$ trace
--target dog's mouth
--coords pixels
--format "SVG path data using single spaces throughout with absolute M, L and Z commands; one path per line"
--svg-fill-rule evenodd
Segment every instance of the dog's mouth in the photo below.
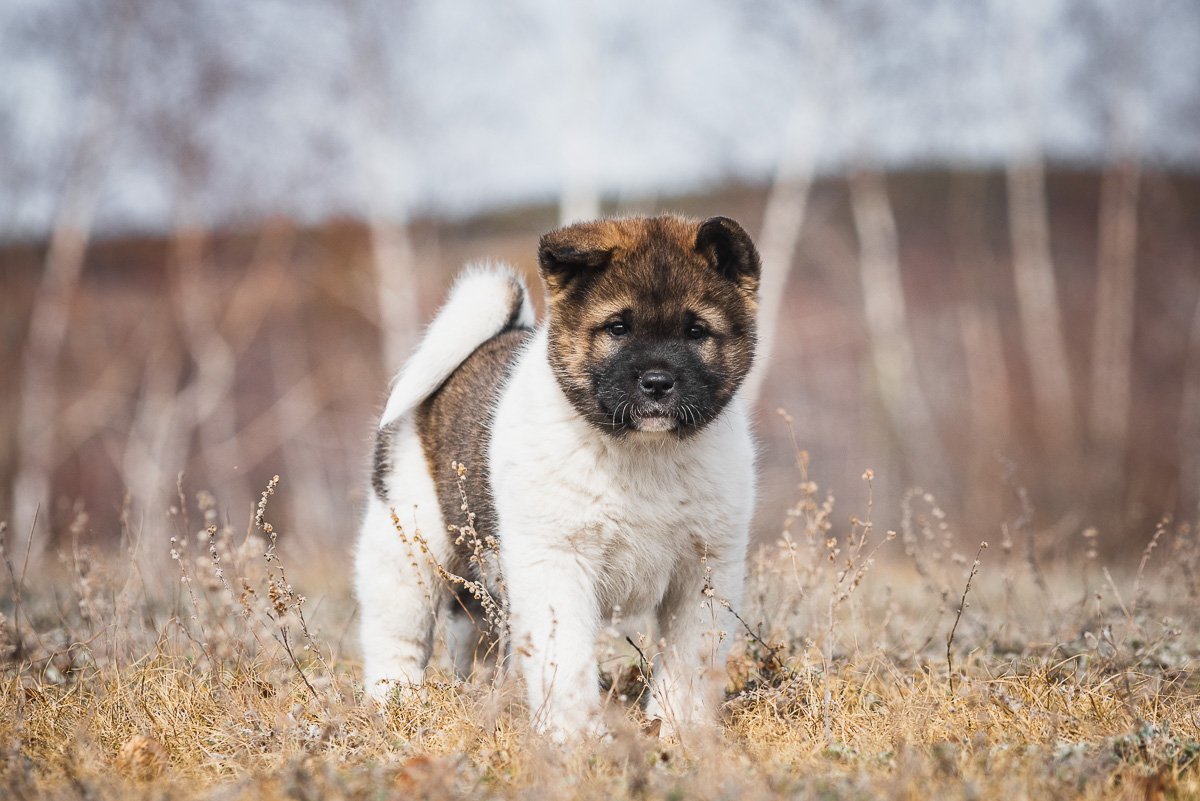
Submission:
M 680 426 L 681 420 L 676 414 L 664 412 L 649 411 L 641 413 L 636 412 L 631 415 L 632 427 L 639 431 L 648 432 L 665 432 L 674 430 Z
M 703 416 L 695 406 L 674 402 L 650 402 L 636 404 L 625 402 L 611 408 L 602 403 L 601 408 L 610 426 L 614 429 L 630 430 L 649 433 L 678 432 L 692 431 L 703 423 Z

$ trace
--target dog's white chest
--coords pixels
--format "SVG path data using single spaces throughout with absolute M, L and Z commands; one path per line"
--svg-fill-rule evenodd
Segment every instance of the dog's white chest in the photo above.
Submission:
M 587 475 L 586 482 L 565 481 L 567 494 L 578 500 L 576 505 L 562 509 L 563 547 L 569 548 L 592 567 L 601 608 L 606 615 L 616 605 L 632 615 L 653 608 L 661 600 L 676 569 L 685 565 L 700 566 L 710 549 L 723 547 L 737 507 L 705 464 L 674 462 L 671 451 L 643 453 L 632 459 L 580 449 L 577 475 Z
M 558 393 L 551 376 L 527 364 L 517 371 L 498 409 L 489 460 L 503 552 L 527 562 L 570 554 L 590 577 L 602 615 L 619 605 L 624 613 L 636 614 L 656 608 L 679 569 L 701 567 L 707 553 L 724 552 L 743 535 L 753 507 L 753 448 L 744 416 L 737 407 L 692 440 L 616 439 L 593 429 L 579 418 Z

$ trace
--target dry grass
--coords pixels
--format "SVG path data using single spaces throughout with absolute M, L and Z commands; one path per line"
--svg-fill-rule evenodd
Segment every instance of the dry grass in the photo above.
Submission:
M 151 524 L 125 531 L 123 554 L 102 559 L 80 541 L 87 519 L 74 526 L 74 545 L 57 572 L 24 578 L 21 554 L 5 553 L 6 605 L 0 633 L 1 793 L 12 798 L 749 798 L 1200 798 L 1198 563 L 1200 548 L 1193 528 L 1164 522 L 1143 554 L 1122 570 L 1100 566 L 1089 532 L 1075 533 L 1068 559 L 1045 565 L 1026 509 L 985 550 L 953 531 L 933 498 L 917 489 L 908 495 L 899 532 L 876 532 L 869 507 L 846 526 L 817 486 L 803 476 L 797 500 L 778 536 L 752 563 L 750 588 L 741 605 L 722 731 L 668 742 L 646 735 L 639 705 L 644 664 L 625 636 L 647 655 L 656 645 L 637 621 L 616 622 L 600 654 L 613 734 L 575 749 L 562 750 L 530 734 L 511 682 L 454 681 L 442 672 L 379 715 L 363 704 L 352 649 L 354 612 L 344 580 L 313 604 L 299 590 L 330 584 L 310 574 L 288 576 L 269 517 L 268 492 L 243 533 L 222 522 L 212 497 L 182 498 L 166 520 L 172 535 Z M 172 552 L 171 572 L 144 557 L 156 549 Z

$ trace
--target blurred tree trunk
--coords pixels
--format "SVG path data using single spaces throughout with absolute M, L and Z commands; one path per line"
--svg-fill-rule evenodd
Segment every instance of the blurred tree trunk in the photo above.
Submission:
M 964 519 L 983 527 L 1000 522 L 1003 513 L 998 456 L 1008 448 L 1011 431 L 1011 394 L 1008 371 L 1004 356 L 1001 326 L 995 310 L 988 279 L 995 271 L 996 259 L 988 244 L 986 204 L 987 178 L 983 175 L 959 173 L 954 176 L 949 213 L 957 272 L 962 278 L 957 314 L 965 357 L 969 399 L 970 434 Z
M 264 224 L 253 256 L 241 280 L 225 294 L 212 310 L 211 326 L 222 333 L 233 362 L 240 362 L 278 306 L 294 307 L 294 293 L 288 292 L 288 257 L 295 235 L 293 225 L 287 220 L 271 220 Z M 235 470 L 242 474 L 255 468 L 287 438 L 284 434 L 275 435 L 273 418 L 284 399 L 278 398 L 272 408 L 236 429 L 227 430 L 227 422 L 237 423 L 236 409 L 232 403 L 223 411 L 230 419 L 214 427 L 202 441 L 201 455 L 210 481 L 219 481 Z M 225 482 L 218 494 L 224 505 L 240 512 L 245 507 L 240 501 L 246 499 L 244 481 Z M 223 440 L 216 435 L 228 430 Z M 206 487 L 215 491 L 219 488 L 210 484 Z
M 353 526 L 345 517 L 335 514 L 334 500 L 337 496 L 329 484 L 320 456 L 327 427 L 321 417 L 325 407 L 310 361 L 304 323 L 297 313 L 288 328 L 300 334 L 300 338 L 276 335 L 271 339 L 272 376 L 280 402 L 276 418 L 283 461 L 284 497 L 288 505 L 290 522 L 300 549 L 290 551 L 307 562 L 320 563 L 323 550 L 329 542 L 344 540 Z
M 203 487 L 215 490 L 238 464 L 220 460 L 217 446 L 232 437 L 236 430 L 236 401 L 231 396 L 236 375 L 237 359 L 233 348 L 220 331 L 215 269 L 207 255 L 209 237 L 207 229 L 189 214 L 178 222 L 172 244 L 170 298 L 187 356 L 195 367 L 193 376 L 179 394 L 176 425 L 181 428 L 181 452 L 158 454 L 164 461 L 159 464 L 161 475 L 171 476 L 187 467 L 189 444 L 195 437 L 199 461 L 203 467 Z M 236 481 L 219 494 L 234 509 L 245 509 L 248 498 Z M 152 498 L 139 498 L 144 502 L 155 508 Z M 190 474 L 192 485 L 201 478 Z
M 883 176 L 877 170 L 856 171 L 850 178 L 850 199 L 860 250 L 859 266 L 872 362 L 882 404 L 910 471 L 910 478 L 934 486 L 943 485 L 948 479 L 945 456 L 917 370 L 915 348 L 907 327 L 907 313 L 901 277 L 895 220 Z
M 128 496 L 139 508 L 133 518 L 133 538 L 131 556 L 148 582 L 158 590 L 165 589 L 178 579 L 162 569 L 165 563 L 167 542 L 160 521 L 164 521 L 168 508 L 178 502 L 168 500 L 168 493 L 174 494 L 177 480 L 186 456 L 190 431 L 179 419 L 181 411 L 187 408 L 189 401 L 181 397 L 180 384 L 185 371 L 186 354 L 179 339 L 173 308 L 165 304 L 154 309 L 154 327 L 159 332 L 153 348 L 145 355 L 141 385 L 120 454 L 115 457 Z M 176 529 L 172 534 L 184 533 Z
M 1196 299 L 1187 348 L 1184 375 L 1184 383 L 1180 415 L 1179 457 L 1181 490 L 1180 497 L 1186 509 L 1200 509 L 1200 292 Z
M 804 227 L 816 162 L 835 100 L 841 94 L 857 94 L 860 90 L 853 70 L 844 66 L 846 51 L 841 45 L 842 23 L 835 8 L 798 4 L 779 7 L 777 32 L 789 47 L 812 52 L 834 67 L 837 78 L 828 82 L 797 81 L 782 139 L 780 153 L 766 203 L 759 242 L 763 273 L 760 291 L 759 338 L 755 362 L 742 393 L 751 401 L 758 400 L 775 351 L 781 314 L 786 300 L 786 290 Z M 792 399 L 794 413 L 806 418 L 805 397 Z M 800 346 L 790 343 L 795 354 Z
M 14 485 L 15 505 L 14 527 L 18 537 L 37 537 L 34 520 L 40 506 L 41 529 L 45 527 L 51 490 L 51 478 L 59 456 L 56 425 L 59 401 L 57 372 L 60 354 L 66 339 L 70 311 L 88 243 L 97 190 L 96 165 L 89 164 L 71 179 L 50 240 L 41 283 L 32 310 L 21 363 L 17 433 L 18 463 Z M 18 554 L 26 547 L 22 542 Z
M 381 31 L 384 25 L 399 24 L 387 8 L 366 0 L 345 0 L 351 39 L 350 48 L 354 55 L 353 69 L 360 113 L 355 149 L 358 178 L 369 227 L 373 270 L 376 286 L 375 298 L 384 370 L 396 372 L 407 358 L 419 331 L 416 258 L 407 222 L 409 212 L 407 196 L 411 189 L 410 159 L 396 117 L 397 102 L 390 90 L 390 76 Z
M 385 371 L 397 372 L 407 358 L 419 332 L 416 285 L 416 258 L 406 225 L 373 211 L 369 215 L 373 273 L 376 281 L 377 318 L 380 330 L 382 356 Z
M 153 106 L 144 124 L 156 131 L 174 182 L 166 293 L 170 311 L 169 320 L 177 333 L 180 352 L 162 364 L 165 376 L 150 383 L 168 393 L 172 376 L 187 376 L 183 384 L 174 383 L 175 395 L 171 402 L 155 402 L 138 407 L 147 418 L 135 420 L 133 428 L 154 445 L 139 455 L 142 463 L 125 462 L 130 474 L 127 484 L 134 500 L 153 516 L 169 506 L 168 498 L 181 495 L 175 502 L 187 507 L 186 487 L 218 490 L 223 502 L 239 509 L 247 507 L 249 498 L 241 482 L 226 481 L 238 464 L 219 460 L 217 446 L 236 432 L 236 400 L 233 396 L 238 357 L 233 337 L 222 328 L 221 278 L 210 257 L 212 224 L 199 191 L 207 182 L 213 155 L 206 140 L 198 134 L 208 110 L 219 106 L 231 83 L 222 52 L 206 48 L 198 53 L 193 73 L 179 77 L 180 96 Z M 193 454 L 202 468 L 201 474 L 191 474 Z M 187 509 L 179 510 L 187 520 Z M 179 43 L 169 40 L 163 46 Z
M 1107 496 L 1122 484 L 1132 392 L 1132 345 L 1134 332 L 1140 165 L 1132 159 L 1125 159 L 1104 172 L 1100 202 L 1097 266 L 1096 307 L 1092 340 L 1091 387 L 1088 423 L 1093 454 L 1092 465 L 1099 486 L 1094 487 L 1093 497 Z
M 589 0 L 561 4 L 566 32 L 562 39 L 564 68 L 559 77 L 564 115 L 560 121 L 562 133 L 562 185 L 559 207 L 559 225 L 598 218 L 601 210 L 596 165 L 596 78 L 597 67 L 594 37 L 594 11 Z
M 1041 113 L 1040 87 L 1043 83 L 1041 49 L 1048 22 L 1046 8 L 1034 5 L 1013 10 L 1014 28 L 1009 56 L 1013 85 L 1015 136 L 1019 153 L 1006 167 L 1009 227 L 1016 295 L 1023 343 L 1030 374 L 1034 404 L 1035 427 L 1044 452 L 1073 469 L 1079 440 L 1071 375 L 1052 258 L 1048 207 L 1040 133 Z
M 1010 164 L 1007 169 L 1008 199 L 1011 243 L 1018 309 L 1025 352 L 1030 370 L 1035 407 L 1035 425 L 1045 453 L 1069 460 L 1078 443 L 1075 406 L 1071 384 L 1071 376 L 1050 247 L 1050 236 L 1043 163 L 1040 157 L 1028 157 L 1023 161 Z
M 120 464 L 122 480 L 133 503 L 142 510 L 141 518 L 159 519 L 169 507 L 186 506 L 186 497 L 175 499 L 183 490 L 186 465 L 192 440 L 207 414 L 215 410 L 232 385 L 232 361 L 224 349 L 210 342 L 211 333 L 204 329 L 212 321 L 205 312 L 208 290 L 199 274 L 203 272 L 203 255 L 207 235 L 188 206 L 188 178 L 185 164 L 179 164 L 175 229 L 170 242 L 166 304 L 158 321 L 162 331 L 158 347 L 145 362 L 142 389 L 133 415 Z M 153 576 L 163 554 L 150 543 L 149 548 L 141 547 L 145 538 L 137 537 L 132 556 L 140 562 L 144 572 Z M 187 508 L 180 508 L 181 519 L 187 519 Z
M 1138 4 L 1103 4 L 1095 17 L 1095 37 L 1104 44 L 1096 82 L 1108 109 L 1110 147 L 1109 162 L 1102 177 L 1098 218 L 1095 309 L 1092 328 L 1090 393 L 1087 417 L 1092 506 L 1107 505 L 1114 514 L 1125 510 L 1111 505 L 1124 502 L 1126 464 L 1134 377 L 1132 367 L 1136 312 L 1136 279 L 1139 230 L 1139 212 L 1142 174 L 1136 147 L 1144 115 L 1145 61 L 1136 43 L 1144 36 L 1150 17 Z
M 787 281 L 792 269 L 804 222 L 813 173 L 814 131 L 805 108 L 798 106 L 791 115 L 786 141 L 767 198 L 759 244 L 763 273 L 760 289 L 759 336 L 754 365 L 746 381 L 742 394 L 751 402 L 758 400 L 771 360 L 778 335 L 780 314 L 785 301 Z
M 111 34 L 111 61 L 100 70 L 87 105 L 86 121 L 67 178 L 46 254 L 41 282 L 33 303 L 21 363 L 16 412 L 17 462 L 14 481 L 14 544 L 20 554 L 28 547 L 35 556 L 47 542 L 37 531 L 48 529 L 53 473 L 62 454 L 58 437 L 59 396 L 58 373 L 60 357 L 68 332 L 70 312 L 90 239 L 105 167 L 115 141 L 125 101 L 124 75 L 126 34 L 132 20 L 124 8 L 115 17 Z

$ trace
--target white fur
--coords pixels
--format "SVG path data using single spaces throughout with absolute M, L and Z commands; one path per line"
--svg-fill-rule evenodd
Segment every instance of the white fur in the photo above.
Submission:
M 413 409 L 436 390 L 478 346 L 502 331 L 511 313 L 508 302 L 515 282 L 522 295 L 518 324 L 524 327 L 532 327 L 534 314 L 522 282 L 506 267 L 490 264 L 468 266 L 457 280 L 445 304 L 433 320 L 420 344 L 396 378 L 380 422 L 381 428 L 391 424 Z
M 638 432 L 619 440 L 598 431 L 580 418 L 559 387 L 547 359 L 545 331 L 539 331 L 518 362 L 496 411 L 489 462 L 499 522 L 500 556 L 509 595 L 513 651 L 526 683 L 531 713 L 538 728 L 565 735 L 596 728 L 599 712 L 594 649 L 601 625 L 618 605 L 626 616 L 655 612 L 666 647 L 655 656 L 653 697 L 648 712 L 672 725 L 712 720 L 724 676 L 724 656 L 732 630 L 722 598 L 737 606 L 741 594 L 746 548 L 755 495 L 752 440 L 744 408 L 736 399 L 715 421 L 690 439 Z M 707 577 L 713 595 L 704 594 Z
M 411 414 L 477 347 L 502 330 L 511 317 L 514 293 L 521 295 L 517 325 L 533 325 L 533 314 L 523 282 L 506 266 L 485 264 L 468 267 L 454 284 L 447 300 L 395 382 L 379 427 L 394 426 L 385 502 L 372 493 L 360 531 L 356 557 L 356 593 L 362 609 L 361 630 L 366 690 L 379 701 L 387 698 L 394 684 L 419 684 L 430 657 L 436 612 L 446 604 L 448 592 L 434 565 L 446 563 L 451 547 L 437 500 L 435 488 Z M 456 631 L 454 661 L 459 669 L 470 660 L 464 655 L 473 650 L 462 631 Z
M 598 729 L 600 713 L 594 648 L 602 625 L 618 605 L 625 616 L 656 613 L 663 647 L 656 649 L 650 715 L 663 718 L 668 727 L 713 720 L 724 677 L 724 658 L 733 627 L 723 599 L 736 606 L 740 599 L 749 526 L 755 500 L 754 449 L 745 407 L 736 397 L 715 421 L 687 440 L 668 433 L 636 432 L 619 439 L 600 432 L 580 418 L 561 390 L 548 362 L 546 332 L 540 329 L 518 357 L 495 411 L 488 459 L 499 524 L 500 561 L 508 590 L 512 655 L 526 683 L 531 717 L 538 728 L 563 738 Z M 366 684 L 373 697 L 385 698 L 392 684 L 418 682 L 429 657 L 434 615 L 442 596 L 426 560 L 411 558 L 381 501 L 372 497 L 360 538 L 357 566 Z M 410 518 L 439 561 L 452 548 L 438 510 L 433 483 L 409 414 L 417 390 L 404 389 L 393 461 L 387 492 L 407 533 Z M 461 292 L 462 280 L 425 339 L 444 363 L 424 355 L 425 343 L 402 373 L 392 399 L 411 374 L 414 388 L 451 373 L 471 351 L 441 343 L 434 349 L 435 334 L 455 329 L 444 316 L 485 318 L 497 297 Z M 481 309 L 471 312 L 466 298 L 477 298 Z
M 364 683 L 368 693 L 378 700 L 385 701 L 395 684 L 417 684 L 421 681 L 431 653 L 435 617 L 446 597 L 446 590 L 431 561 L 431 557 L 444 564 L 451 548 L 421 444 L 411 420 L 400 421 L 392 451 L 392 471 L 387 479 L 391 509 L 372 493 L 360 533 L 356 555 L 356 594 L 362 611 L 360 627 L 364 664 Z M 431 553 L 422 552 L 421 541 L 425 542 Z M 394 509 L 399 527 L 390 519 Z

